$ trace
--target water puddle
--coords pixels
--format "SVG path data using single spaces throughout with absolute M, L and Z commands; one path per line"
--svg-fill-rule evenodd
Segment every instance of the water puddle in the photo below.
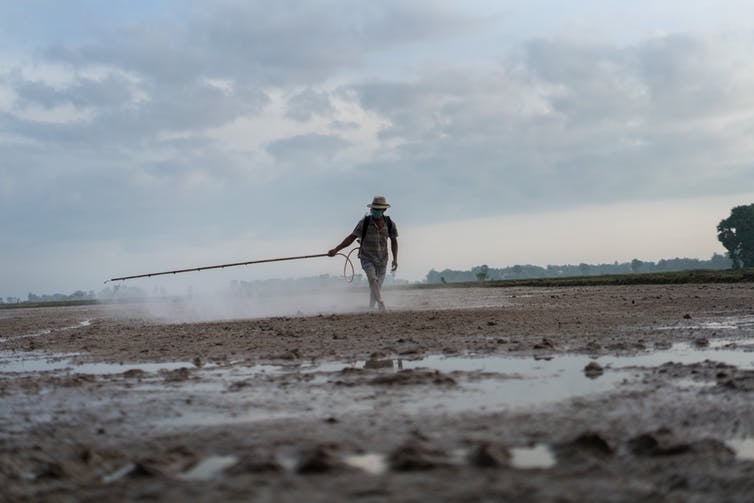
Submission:
M 110 375 L 135 370 L 151 373 L 188 368 L 194 378 L 174 381 L 168 385 L 158 379 L 145 380 L 134 387 L 129 383 L 129 401 L 147 400 L 136 391 L 165 394 L 173 404 L 168 412 L 154 413 L 152 424 L 168 428 L 245 423 L 307 417 L 328 417 L 334 414 L 367 413 L 374 410 L 408 414 L 479 413 L 547 405 L 581 397 L 592 397 L 640 382 L 646 370 L 669 362 L 693 364 L 710 360 L 748 369 L 754 368 L 754 339 L 728 339 L 712 339 L 703 348 L 691 343 L 678 343 L 666 350 L 648 351 L 632 356 L 559 354 L 535 358 L 504 355 L 433 355 L 413 360 L 393 358 L 344 362 L 310 362 L 299 365 L 275 365 L 244 362 L 199 367 L 188 361 L 149 363 L 86 363 L 78 361 L 79 355 L 0 351 L 0 377 L 9 378 L 19 374 L 52 371 L 66 375 L 77 374 Z M 679 378 L 672 386 L 686 390 L 702 389 L 716 383 Z M 353 463 L 377 463 L 376 459 L 356 457 Z M 585 372 L 586 365 L 595 366 L 597 372 Z M 432 377 L 434 371 L 440 372 L 441 383 Z M 342 372 L 347 369 L 363 369 L 359 372 Z
M 94 374 L 98 375 L 119 374 L 131 370 L 141 370 L 145 372 L 154 372 L 175 370 L 179 368 L 192 368 L 196 366 L 191 362 L 114 363 L 105 363 L 101 362 L 87 363 L 76 362 L 77 354 L 52 354 L 39 351 L 22 352 L 12 351 L 0 351 L 0 373 L 21 373 L 63 371 L 73 374 Z
M 668 362 L 673 362 L 688 365 L 700 363 L 708 360 L 744 368 L 754 367 L 754 352 L 748 346 L 754 345 L 754 339 L 721 339 L 709 341 L 709 345 L 701 347 L 688 343 L 677 343 L 667 350 L 661 350 L 629 357 L 604 357 L 597 360 L 625 367 L 653 367 Z
M 523 469 L 545 469 L 553 467 L 556 463 L 555 457 L 548 446 L 539 444 L 532 447 L 522 447 L 510 449 L 511 455 L 511 463 L 514 468 Z
M 210 456 L 202 460 L 188 471 L 178 476 L 179 479 L 191 481 L 207 481 L 217 477 L 220 473 L 234 464 L 238 461 L 238 457 L 231 455 L 220 456 Z
M 684 321 L 674 325 L 655 327 L 660 330 L 676 330 L 680 329 L 687 330 L 727 330 L 750 329 L 754 328 L 754 316 L 739 316 L 737 317 L 725 317 L 721 319 L 698 321 L 700 322 L 688 321 Z
M 730 448 L 734 450 L 737 459 L 742 460 L 754 460 L 754 437 L 750 437 L 746 438 L 732 439 L 725 442 Z
M 195 369 L 193 373 L 201 379 L 176 385 L 181 392 L 208 398 L 208 405 L 178 406 L 171 413 L 154 421 L 155 426 L 171 428 L 248 423 L 309 417 L 327 417 L 333 414 L 366 413 L 376 409 L 409 414 L 481 412 L 493 412 L 515 408 L 543 406 L 580 397 L 593 397 L 640 381 L 647 369 L 671 361 L 688 364 L 714 360 L 749 368 L 754 367 L 754 353 L 715 347 L 700 348 L 683 342 L 663 351 L 648 352 L 632 356 L 589 356 L 568 354 L 539 359 L 496 355 L 479 357 L 434 355 L 414 360 L 392 359 L 343 362 L 311 362 L 299 365 L 259 365 L 237 362 L 229 366 Z M 435 370 L 453 379 L 457 384 L 434 385 L 431 378 L 418 381 L 418 385 L 379 385 L 372 382 L 375 378 L 413 372 L 426 376 Z M 714 382 L 679 379 L 672 384 L 679 389 L 694 390 L 714 386 Z M 283 382 L 286 392 L 271 398 L 270 387 Z M 233 400 L 232 411 L 212 405 L 218 400 Z M 593 374 L 584 371 L 589 363 L 597 364 L 602 371 Z M 375 462 L 374 458 L 355 458 L 354 462 Z M 332 383 L 347 383 L 333 392 Z M 361 372 L 341 372 L 346 369 L 366 369 Z M 172 364 L 186 366 L 186 362 Z
M 602 356 L 594 358 L 582 355 L 557 355 L 539 359 L 505 356 L 451 356 L 435 355 L 416 360 L 380 360 L 379 366 L 375 361 L 331 362 L 301 366 L 298 371 L 320 374 L 312 383 L 332 381 L 332 374 L 348 368 L 377 369 L 381 373 L 425 369 L 442 372 L 455 378 L 460 386 L 448 387 L 422 387 L 421 396 L 413 396 L 397 404 L 403 409 L 412 412 L 434 412 L 440 410 L 451 412 L 470 410 L 496 410 L 502 408 L 539 405 L 611 391 L 620 384 L 641 376 L 641 369 L 656 367 L 670 361 L 682 364 L 697 364 L 710 360 L 746 368 L 754 368 L 754 352 L 723 348 L 722 344 L 701 348 L 685 343 L 679 343 L 666 350 L 649 352 L 632 356 Z M 677 384 L 684 387 L 704 387 L 715 384 L 685 380 Z M 602 368 L 602 372 L 586 373 L 584 367 L 593 362 Z M 749 344 L 749 340 L 738 340 L 736 344 Z
M 355 468 L 360 469 L 372 475 L 381 475 L 387 471 L 387 463 L 385 455 L 374 453 L 368 453 L 346 456 L 343 461 L 348 465 Z
M 118 481 L 129 475 L 136 467 L 136 465 L 132 463 L 129 463 L 112 473 L 102 477 L 102 483 L 109 484 Z

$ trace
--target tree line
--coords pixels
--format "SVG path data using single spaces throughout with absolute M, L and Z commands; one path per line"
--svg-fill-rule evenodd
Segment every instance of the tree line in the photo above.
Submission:
M 735 206 L 728 217 L 720 221 L 717 227 L 717 238 L 728 252 L 725 256 L 716 253 L 708 260 L 685 258 L 662 259 L 656 262 L 639 260 L 635 258 L 629 262 L 607 264 L 549 265 L 543 267 L 529 264 L 498 268 L 492 268 L 487 265 L 474 266 L 469 270 L 430 270 L 426 277 L 426 282 L 431 284 L 442 283 L 493 280 L 543 278 L 551 278 L 573 276 L 581 276 L 680 271 L 685 270 L 716 270 L 750 268 L 754 266 L 754 204 Z
M 574 276 L 595 276 L 602 275 L 677 271 L 686 270 L 719 270 L 730 269 L 733 265 L 732 259 L 716 253 L 708 260 L 689 258 L 683 258 L 663 259 L 656 262 L 634 259 L 629 262 L 619 262 L 600 264 L 589 264 L 585 263 L 575 264 L 538 266 L 529 264 L 514 265 L 508 267 L 496 268 L 483 265 L 473 267 L 469 270 L 455 270 L 447 269 L 440 271 L 432 269 L 427 273 L 426 282 L 430 284 L 494 280 L 544 278 L 552 278 Z

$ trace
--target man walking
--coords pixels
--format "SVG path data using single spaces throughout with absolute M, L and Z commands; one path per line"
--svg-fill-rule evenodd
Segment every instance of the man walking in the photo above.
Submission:
M 338 245 L 327 253 L 330 257 L 334 256 L 342 249 L 352 244 L 356 239 L 360 239 L 359 259 L 369 282 L 370 290 L 370 309 L 377 305 L 380 311 L 386 311 L 381 294 L 381 288 L 386 272 L 388 260 L 387 241 L 390 237 L 390 246 L 393 258 L 391 266 L 391 271 L 397 270 L 398 264 L 398 234 L 396 224 L 383 213 L 390 207 L 384 196 L 375 196 L 371 204 L 367 205 L 371 209 L 370 214 L 359 221 L 353 231 Z

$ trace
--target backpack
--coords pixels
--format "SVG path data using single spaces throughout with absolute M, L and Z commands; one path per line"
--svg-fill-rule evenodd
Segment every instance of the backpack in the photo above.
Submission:
M 360 243 L 364 241 L 367 232 L 369 221 L 370 223 L 371 215 L 365 216 L 362 224 L 362 228 L 361 237 L 359 241 Z M 388 236 L 392 235 L 393 229 L 393 222 L 389 216 L 384 216 L 385 221 L 387 226 Z

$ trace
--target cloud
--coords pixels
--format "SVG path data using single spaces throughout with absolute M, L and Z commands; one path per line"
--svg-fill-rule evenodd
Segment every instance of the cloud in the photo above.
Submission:
M 327 93 L 311 89 L 307 89 L 297 94 L 288 100 L 288 110 L 285 116 L 303 122 L 308 120 L 315 115 L 326 115 L 333 112 L 333 108 Z
M 386 118 L 389 124 L 380 134 L 385 141 L 392 140 L 397 162 L 382 163 L 395 179 L 406 181 L 413 199 L 431 200 L 434 194 L 443 193 L 451 214 L 472 214 L 577 205 L 584 201 L 608 201 L 696 195 L 734 191 L 742 176 L 754 183 L 754 166 L 747 160 L 754 154 L 745 122 L 754 116 L 754 105 L 747 90 L 753 83 L 754 73 L 732 66 L 723 71 L 726 45 L 702 37 L 670 36 L 652 39 L 631 47 L 573 43 L 565 40 L 536 40 L 526 45 L 517 57 L 508 56 L 498 70 L 440 72 L 407 82 L 370 82 L 349 87 L 362 106 Z
M 332 160 L 339 152 L 349 146 L 349 142 L 337 136 L 314 134 L 309 134 L 305 135 L 299 135 L 274 141 L 268 145 L 267 150 L 278 161 L 289 164 L 303 163 L 305 165 L 314 165 Z
M 45 52 L 48 58 L 77 66 L 95 63 L 111 64 L 142 75 L 149 75 L 162 82 L 178 83 L 194 77 L 198 68 L 210 76 L 220 75 L 261 85 L 286 86 L 293 84 L 309 84 L 329 78 L 336 71 L 360 64 L 367 55 L 413 42 L 441 38 L 473 29 L 486 21 L 456 8 L 449 2 L 403 2 L 395 0 L 369 4 L 356 3 L 345 0 L 326 0 L 322 1 L 250 2 L 227 1 L 194 4 L 187 21 L 183 23 L 171 23 L 159 18 L 159 24 L 146 22 L 121 28 L 99 41 L 75 47 L 52 43 Z

